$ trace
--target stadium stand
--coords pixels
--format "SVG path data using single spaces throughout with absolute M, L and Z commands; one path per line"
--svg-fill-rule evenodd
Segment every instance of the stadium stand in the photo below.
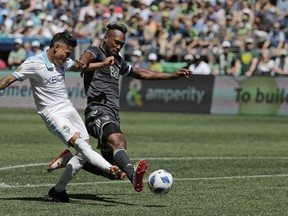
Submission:
M 135 49 L 141 50 L 144 60 L 148 60 L 148 54 L 152 52 L 157 54 L 158 60 L 163 65 L 165 73 L 184 65 L 184 58 L 185 54 L 200 55 L 212 68 L 215 62 L 216 57 L 223 52 L 221 43 L 228 40 L 231 44 L 230 51 L 237 55 L 245 49 L 245 38 L 253 38 L 255 50 L 269 49 L 273 60 L 280 56 L 283 51 L 288 48 L 288 27 L 288 1 L 276 0 L 245 0 L 241 1 L 235 0 L 208 0 L 204 1 L 194 0 L 167 0 L 163 1 L 155 0 L 74 0 L 65 1 L 33 0 L 28 1 L 18 0 L 14 1 L 0 0 L 0 49 L 2 59 L 7 62 L 8 55 L 14 48 L 14 39 L 20 37 L 25 42 L 39 41 L 42 50 L 48 43 L 54 33 L 68 29 L 78 39 L 79 45 L 73 57 L 78 58 L 82 51 L 90 45 L 99 45 L 107 23 L 111 21 L 120 21 L 126 23 L 129 27 L 129 35 L 127 39 L 127 43 L 122 52 L 126 60 L 130 61 L 131 55 Z M 279 34 L 283 41 L 279 46 L 273 45 Z M 279 22 L 279 30 L 277 33 L 274 24 Z

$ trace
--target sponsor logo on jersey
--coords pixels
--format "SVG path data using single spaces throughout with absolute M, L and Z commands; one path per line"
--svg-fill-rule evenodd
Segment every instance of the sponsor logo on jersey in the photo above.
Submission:
M 70 127 L 66 125 L 65 124 L 62 128 L 62 130 L 66 133 L 70 133 Z
M 49 85 L 49 84 L 51 85 L 62 82 L 64 78 L 64 76 L 62 75 L 58 75 L 56 76 L 51 76 L 51 77 L 47 79 L 48 78 L 45 78 L 45 82 L 44 85 Z

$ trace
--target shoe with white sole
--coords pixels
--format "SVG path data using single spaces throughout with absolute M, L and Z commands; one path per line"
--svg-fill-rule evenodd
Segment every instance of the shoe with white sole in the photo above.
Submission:
M 50 164 L 47 169 L 47 172 L 51 172 L 55 170 L 60 168 L 64 168 L 68 162 L 73 156 L 73 155 L 68 149 L 64 149 L 59 155 L 58 157 L 53 160 Z

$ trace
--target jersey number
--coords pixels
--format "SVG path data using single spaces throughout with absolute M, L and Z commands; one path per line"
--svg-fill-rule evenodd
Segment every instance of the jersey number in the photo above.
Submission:
M 114 70 L 116 69 L 112 66 L 110 66 L 110 75 L 113 77 L 118 80 L 119 75 L 119 71 L 118 70 Z

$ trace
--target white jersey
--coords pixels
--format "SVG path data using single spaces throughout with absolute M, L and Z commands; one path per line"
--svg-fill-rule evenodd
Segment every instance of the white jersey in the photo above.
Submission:
M 66 62 L 62 68 L 58 68 L 53 64 L 49 61 L 45 49 L 45 51 L 38 55 L 28 58 L 13 74 L 19 82 L 29 78 L 31 86 L 36 107 L 40 115 L 46 115 L 67 106 L 72 106 L 71 102 L 68 98 L 64 81 L 65 81 L 65 70 L 70 69 L 74 64 L 74 60 L 70 59 Z
M 13 74 L 19 82 L 29 78 L 35 103 L 39 114 L 45 123 L 49 131 L 58 137 L 62 141 L 67 144 L 71 138 L 76 132 L 80 133 L 80 137 L 84 139 L 89 139 L 88 133 L 81 117 L 69 99 L 66 91 L 65 80 L 65 71 L 74 65 L 74 61 L 71 59 L 64 63 L 63 67 L 59 68 L 57 67 L 49 61 L 45 50 L 44 52 L 38 55 L 28 58 Z

